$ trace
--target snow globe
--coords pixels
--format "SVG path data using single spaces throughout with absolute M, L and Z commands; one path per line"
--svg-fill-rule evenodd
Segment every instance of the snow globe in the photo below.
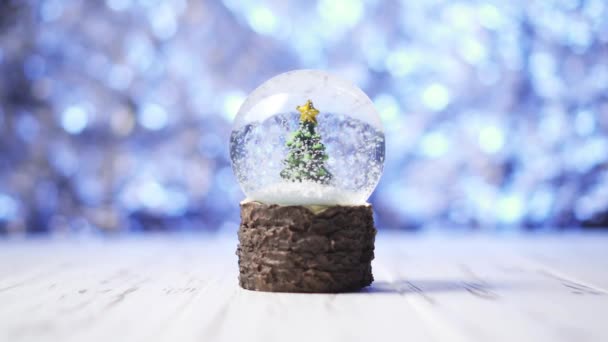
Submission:
M 373 280 L 371 265 L 374 254 L 375 229 L 372 208 L 367 200 L 378 183 L 383 169 L 385 146 L 382 123 L 372 101 L 355 85 L 323 71 L 311 70 L 297 70 L 275 76 L 254 90 L 243 103 L 235 119 L 230 140 L 230 152 L 233 169 L 246 198 L 241 204 L 241 221 L 237 254 L 239 258 L 239 283 L 244 289 L 279 292 L 331 292 L 354 291 L 369 285 Z

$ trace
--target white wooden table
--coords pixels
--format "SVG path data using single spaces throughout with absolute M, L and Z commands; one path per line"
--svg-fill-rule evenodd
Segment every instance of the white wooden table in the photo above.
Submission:
M 336 295 L 260 293 L 240 289 L 237 284 L 236 238 L 231 237 L 191 236 L 163 236 L 108 239 L 0 241 L 0 341 L 269 341 L 509 341 L 608 341 L 608 235 L 480 236 L 420 236 L 392 235 L 381 231 L 376 244 L 376 259 L 373 264 L 376 283 L 363 292 Z

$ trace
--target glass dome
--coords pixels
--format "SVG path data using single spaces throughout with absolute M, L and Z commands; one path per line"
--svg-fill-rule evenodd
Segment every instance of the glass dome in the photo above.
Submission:
M 233 169 L 240 185 L 248 199 L 270 204 L 289 205 L 355 205 L 365 203 L 375 188 L 382 174 L 385 152 L 384 132 L 379 116 L 370 99 L 355 85 L 325 72 L 314 70 L 298 70 L 281 74 L 265 82 L 251 93 L 241 107 L 235 119 L 230 141 L 230 151 Z

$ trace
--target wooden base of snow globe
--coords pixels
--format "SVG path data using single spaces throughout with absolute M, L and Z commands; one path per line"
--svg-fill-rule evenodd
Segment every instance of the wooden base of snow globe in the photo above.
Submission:
M 329 293 L 357 291 L 371 284 L 373 280 L 371 262 L 374 257 L 374 244 L 376 232 L 374 225 L 372 208 L 370 204 L 355 206 L 284 206 L 263 204 L 259 202 L 242 202 L 241 207 L 241 224 L 238 232 L 239 242 L 236 253 L 239 260 L 239 283 L 242 288 L 250 290 L 277 292 Z

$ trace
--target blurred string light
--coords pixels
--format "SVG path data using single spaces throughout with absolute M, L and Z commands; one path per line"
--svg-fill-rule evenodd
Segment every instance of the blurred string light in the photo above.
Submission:
M 237 203 L 242 197 L 230 171 L 227 143 L 231 123 L 246 94 L 270 76 L 295 68 L 325 68 L 358 82 L 372 98 L 386 127 L 388 154 L 383 178 L 372 199 L 379 213 L 379 227 L 409 228 L 446 226 L 517 227 L 608 225 L 608 59 L 608 7 L 603 0 L 576 1 L 484 2 L 435 0 L 428 2 L 360 0 L 277 1 L 106 0 L 102 2 L 35 1 L 7 1 L 0 4 L 0 131 L 0 231 L 105 229 L 227 229 L 238 221 Z
M 4 220 L 8 221 L 16 218 L 18 210 L 18 203 L 11 197 L 7 195 L 0 193 L 0 220 Z
M 169 39 L 177 32 L 178 26 L 175 10 L 175 7 L 167 2 L 162 2 L 162 3 L 152 6 L 148 10 L 148 17 L 152 30 L 156 37 L 163 40 Z
M 440 111 L 446 108 L 450 101 L 450 95 L 448 89 L 444 85 L 437 83 L 433 83 L 428 86 L 423 90 L 422 95 L 422 100 L 425 106 L 429 109 L 433 111 Z
M 258 33 L 263 34 L 271 35 L 276 33 L 279 27 L 278 19 L 271 10 L 266 7 L 262 6 L 255 6 L 248 14 L 248 20 L 249 24 L 254 31 Z
M 415 51 L 408 50 L 404 47 L 400 47 L 390 52 L 386 58 L 386 68 L 392 75 L 396 77 L 400 77 L 405 76 L 414 71 L 416 66 L 419 62 L 418 57 Z
M 505 224 L 512 224 L 520 222 L 524 214 L 524 205 L 523 200 L 520 195 L 512 194 L 504 194 L 498 201 L 498 205 L 496 208 L 496 215 L 500 223 Z
M 576 113 L 575 120 L 575 130 L 578 135 L 583 136 L 587 136 L 593 133 L 595 129 L 595 125 L 596 125 L 594 113 L 588 110 L 581 110 Z
M 236 115 L 240 107 L 244 101 L 246 97 L 246 93 L 239 91 L 232 91 L 224 94 L 223 104 L 223 108 L 222 112 L 227 120 L 232 121 Z
M 325 22 L 325 30 L 329 29 L 330 31 L 340 31 L 350 29 L 359 22 L 364 13 L 364 5 L 361 0 L 319 0 L 317 7 L 317 11 L 319 15 Z
M 143 127 L 149 130 L 155 131 L 163 129 L 167 125 L 168 121 L 168 115 L 165 109 L 161 106 L 157 104 L 153 103 L 147 103 L 142 106 L 141 112 L 140 110 L 138 117 L 138 120 Z
M 77 105 L 73 105 L 64 110 L 61 116 L 61 124 L 65 131 L 71 134 L 78 134 L 82 132 L 87 126 L 88 122 L 88 115 L 84 108 Z
M 527 205 L 527 214 L 531 221 L 537 223 L 546 221 L 551 213 L 551 209 L 553 205 L 553 198 L 552 191 L 546 186 L 539 186 L 533 193 Z
M 444 134 L 440 132 L 429 132 L 423 136 L 420 142 L 421 146 L 420 148 L 423 155 L 432 158 L 436 158 L 440 157 L 444 155 L 449 152 L 450 146 L 450 142 Z
M 500 151 L 504 144 L 504 138 L 503 133 L 500 128 L 493 125 L 482 128 L 479 134 L 479 140 L 478 140 L 480 148 L 486 152 L 491 154 L 496 153 Z
M 377 95 L 374 99 L 374 104 L 378 111 L 384 124 L 386 125 L 387 129 L 391 129 L 393 127 L 392 124 L 399 119 L 400 113 L 400 108 L 398 102 L 392 95 L 383 93 Z

